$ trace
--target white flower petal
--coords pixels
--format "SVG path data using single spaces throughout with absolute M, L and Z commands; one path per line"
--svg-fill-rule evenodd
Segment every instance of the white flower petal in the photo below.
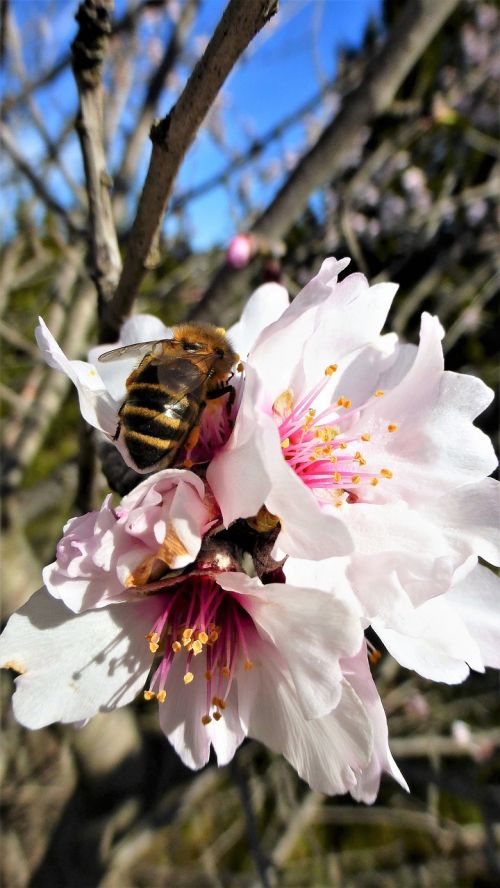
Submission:
M 244 605 L 262 634 L 273 644 L 287 664 L 294 683 L 301 709 L 305 718 L 316 718 L 332 711 L 338 703 L 342 692 L 341 686 L 342 674 L 339 663 L 341 657 L 353 655 L 359 650 L 363 637 L 358 613 L 333 595 L 310 587 L 300 588 L 285 584 L 261 584 L 260 580 L 250 578 L 241 573 L 221 574 L 219 581 L 222 588 L 236 591 L 251 598 Z
M 119 406 L 106 389 L 103 381 L 97 372 L 94 366 L 83 361 L 69 360 L 64 354 L 41 318 L 35 333 L 38 344 L 45 360 L 52 368 L 60 370 L 68 376 L 77 388 L 82 416 L 93 427 L 111 436 L 115 434 L 118 419 L 117 414 Z
M 364 705 L 373 728 L 374 743 L 372 755 L 367 767 L 360 774 L 356 787 L 351 790 L 351 794 L 356 800 L 371 804 L 375 801 L 379 788 L 382 771 L 386 772 L 396 780 L 407 792 L 408 786 L 390 751 L 388 743 L 388 727 L 384 709 L 370 671 L 365 642 L 356 657 L 344 662 L 343 666 L 351 686 Z
M 496 573 L 478 564 L 475 569 L 459 582 L 444 596 L 446 601 L 450 605 L 466 626 L 469 633 L 478 645 L 485 666 L 492 667 L 500 669 L 500 580 Z
M 289 306 L 289 297 L 286 288 L 277 283 L 269 282 L 258 287 L 250 297 L 244 307 L 240 320 L 227 331 L 228 338 L 233 348 L 244 361 L 263 330 L 278 319 Z
M 2 667 L 19 670 L 13 702 L 16 718 L 28 728 L 39 728 L 57 721 L 65 723 L 84 720 L 100 712 L 128 704 L 142 688 L 152 662 L 152 656 L 145 638 L 161 608 L 161 602 L 151 599 L 138 605 L 122 605 L 75 615 L 42 588 L 9 621 L 0 641 L 0 660 Z
M 159 705 L 159 716 L 161 728 L 185 765 L 195 770 L 200 768 L 207 763 L 210 755 L 210 735 L 206 726 L 202 724 L 201 717 L 206 711 L 206 682 L 204 675 L 206 668 L 206 657 L 203 655 L 193 659 L 190 669 L 195 678 L 188 684 L 184 684 L 183 677 L 186 670 L 186 661 L 184 657 L 178 656 L 174 657 L 168 676 L 166 686 L 167 698 L 165 702 Z
M 415 610 L 405 629 L 398 631 L 387 626 L 379 619 L 373 620 L 372 625 L 393 657 L 404 667 L 415 670 L 425 678 L 450 684 L 462 682 L 469 674 L 469 666 L 477 671 L 484 672 L 484 667 L 479 647 L 469 633 L 460 617 L 446 600 L 447 596 L 441 596 L 427 602 Z
M 243 723 L 248 726 L 248 735 L 264 743 L 274 751 L 283 754 L 306 782 L 316 791 L 332 794 L 348 792 L 356 786 L 359 775 L 366 766 L 372 754 L 373 740 L 371 725 L 361 702 L 353 690 L 347 685 L 343 686 L 342 698 L 334 711 L 324 718 L 304 720 L 296 694 L 279 668 L 271 669 L 266 662 L 266 667 L 253 669 L 248 679 L 257 682 L 256 703 L 249 711 L 244 696 L 240 700 L 240 715 Z
M 497 567 L 500 563 L 500 485 L 495 479 L 487 477 L 474 484 L 466 485 L 450 492 L 431 503 L 429 511 L 438 525 L 445 529 L 446 535 L 450 540 L 466 546 L 467 550 L 478 555 Z

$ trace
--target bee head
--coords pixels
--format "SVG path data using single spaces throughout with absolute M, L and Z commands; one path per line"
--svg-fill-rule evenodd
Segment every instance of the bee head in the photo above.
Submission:
M 232 348 L 226 336 L 223 328 L 201 323 L 191 324 L 187 323 L 172 328 L 173 337 L 182 344 L 184 351 L 189 354 L 207 355 L 213 359 L 211 378 L 215 381 L 221 381 L 226 379 L 235 363 L 239 360 L 238 356 Z

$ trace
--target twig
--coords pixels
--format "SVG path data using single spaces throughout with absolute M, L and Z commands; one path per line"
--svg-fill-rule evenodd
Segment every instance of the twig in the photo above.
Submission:
M 111 340 L 115 337 L 120 325 L 129 312 L 145 272 L 149 251 L 159 230 L 174 181 L 182 160 L 196 133 L 229 73 L 240 56 L 252 39 L 277 10 L 276 0 L 230 0 L 228 5 L 204 53 L 191 74 L 183 92 L 169 114 L 152 128 L 153 149 L 147 176 L 131 231 L 123 270 L 115 295 L 106 308 L 103 338 Z
M 397 91 L 440 27 L 456 6 L 459 0 L 408 0 L 385 44 L 367 67 L 359 86 L 345 97 L 340 113 L 324 131 L 317 143 L 299 162 L 293 172 L 269 206 L 251 228 L 253 235 L 276 241 L 289 229 L 291 222 L 305 210 L 311 194 L 333 176 L 346 154 L 355 144 L 364 128 L 391 105 Z M 190 317 L 216 321 L 223 315 L 225 323 L 229 323 L 238 312 L 237 301 L 246 291 L 255 266 L 252 262 L 245 270 L 237 271 L 224 264 L 200 301 L 193 309 Z M 232 316 L 226 316 L 229 305 Z
M 177 211 L 183 208 L 186 204 L 219 186 L 224 184 L 235 172 L 251 163 L 263 152 L 268 149 L 271 143 L 282 136 L 288 128 L 300 121 L 303 117 L 316 109 L 321 101 L 335 92 L 335 83 L 329 83 L 304 104 L 287 116 L 261 136 L 252 140 L 245 152 L 234 156 L 228 165 L 220 172 L 180 194 L 172 200 L 171 211 Z
M 16 141 L 7 126 L 0 120 L 0 141 L 13 162 L 19 170 L 30 182 L 35 192 L 48 208 L 62 218 L 71 233 L 79 237 L 83 237 L 84 233 L 75 216 L 62 205 L 56 199 L 50 192 L 42 179 L 35 171 L 18 149 Z
M 155 111 L 167 77 L 177 61 L 184 46 L 199 7 L 200 0 L 187 0 L 180 13 L 179 20 L 175 26 L 158 67 L 153 71 L 148 84 L 144 101 L 125 148 L 119 170 L 115 175 L 115 193 L 120 194 L 128 189 L 135 173 L 139 157 L 152 124 Z M 115 206 L 120 216 L 120 209 L 115 199 Z
M 427 734 L 420 736 L 395 738 L 391 740 L 391 750 L 395 758 L 427 758 L 434 755 L 456 757 L 469 756 L 475 753 L 484 743 L 493 749 L 500 746 L 500 729 L 493 729 L 489 730 L 478 731 L 471 735 L 469 742 L 465 743 L 458 741 L 454 738 Z
M 105 304 L 113 295 L 121 270 L 121 258 L 113 218 L 109 191 L 111 180 L 107 172 L 103 133 L 103 101 L 104 95 L 101 76 L 103 60 L 107 51 L 111 29 L 111 14 L 115 0 L 85 0 L 79 7 L 76 17 L 79 23 L 78 33 L 72 45 L 73 59 L 73 70 L 79 93 L 80 105 L 76 125 L 83 156 L 89 205 L 91 276 L 97 286 L 99 313 L 103 313 Z
M 3 106 L 4 113 L 8 114 L 13 108 L 25 102 L 30 95 L 42 88 L 47 86 L 61 74 L 70 64 L 72 57 L 70 53 L 65 53 L 53 66 L 38 77 L 25 83 L 20 91 L 15 95 L 6 97 Z M 143 0 L 136 7 L 128 11 L 124 15 L 113 27 L 112 36 L 133 30 L 138 20 L 145 10 L 156 8 L 164 5 L 164 0 Z
M 245 819 L 249 846 L 260 881 L 263 888 L 270 888 L 270 884 L 268 873 L 270 862 L 267 858 L 262 849 L 256 821 L 252 798 L 249 789 L 245 774 L 241 768 L 238 761 L 238 756 L 236 755 L 231 762 L 230 767 L 232 777 L 238 789 Z

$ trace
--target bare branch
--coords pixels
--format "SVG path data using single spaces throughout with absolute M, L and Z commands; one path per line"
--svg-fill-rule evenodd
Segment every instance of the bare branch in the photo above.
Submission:
M 457 4 L 458 0 L 408 0 L 394 28 L 380 51 L 368 66 L 359 86 L 345 97 L 340 113 L 325 130 L 317 143 L 302 159 L 269 206 L 252 227 L 251 231 L 254 235 L 271 240 L 279 239 L 306 207 L 311 194 L 333 176 L 346 153 L 355 145 L 361 131 L 391 105 L 397 91 L 411 69 Z M 200 301 L 192 310 L 191 317 L 217 321 L 224 315 L 224 323 L 229 323 L 238 312 L 238 298 L 246 292 L 254 265 L 250 264 L 244 271 L 237 271 L 226 265 L 222 267 Z
M 104 338 L 114 339 L 122 321 L 129 313 L 146 268 L 148 254 L 161 225 L 174 180 L 184 156 L 214 100 L 234 65 L 251 40 L 278 9 L 276 0 L 230 0 L 228 5 L 203 55 L 195 67 L 181 96 L 168 115 L 152 128 L 153 151 L 144 187 L 130 235 L 123 271 L 114 297 L 107 309 Z
M 91 247 L 91 275 L 96 285 L 101 313 L 105 302 L 110 299 L 118 281 L 121 269 L 121 260 L 113 217 L 109 190 L 112 181 L 107 173 L 103 133 L 103 103 L 104 95 L 101 76 L 103 60 L 107 50 L 111 31 L 110 17 L 115 0 L 83 0 L 76 15 L 80 28 L 72 45 L 73 57 L 73 69 L 79 92 L 80 106 L 76 124 L 83 156 L 89 204 L 90 239 Z

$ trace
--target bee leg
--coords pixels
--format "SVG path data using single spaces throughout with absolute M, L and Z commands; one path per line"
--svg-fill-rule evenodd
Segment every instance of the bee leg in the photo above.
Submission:
M 188 435 L 186 439 L 185 444 L 186 454 L 189 454 L 194 448 L 198 442 L 200 435 L 200 425 L 198 422 L 191 430 Z M 200 413 L 205 405 L 202 402 Z
M 118 422 L 118 424 L 115 432 L 112 438 L 113 441 L 116 441 L 118 438 L 120 434 L 121 426 L 121 422 Z
M 229 416 L 230 415 L 233 407 L 236 395 L 236 390 L 232 385 L 228 384 L 206 394 L 208 399 L 215 399 L 220 397 L 226 394 L 230 394 L 229 395 L 226 405 L 226 409 Z

